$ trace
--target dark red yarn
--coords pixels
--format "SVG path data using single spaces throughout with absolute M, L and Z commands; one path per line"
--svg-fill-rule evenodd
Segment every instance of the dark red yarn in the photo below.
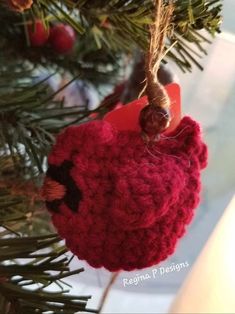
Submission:
M 49 167 L 59 167 L 65 162 L 70 162 L 72 166 L 69 172 L 82 196 L 76 211 L 70 209 L 65 202 L 59 202 L 56 210 L 50 210 L 53 222 L 61 237 L 65 238 L 67 247 L 81 259 L 86 261 L 93 267 L 104 267 L 111 271 L 140 269 L 154 265 L 165 259 L 174 252 L 176 242 L 185 232 L 186 225 L 190 223 L 199 201 L 200 183 L 200 170 L 206 166 L 207 160 L 207 146 L 202 142 L 199 125 L 189 117 L 184 117 L 176 129 L 165 138 L 163 135 L 159 141 L 147 146 L 138 132 L 128 131 L 116 131 L 107 121 L 93 121 L 77 126 L 71 126 L 58 136 L 57 141 L 49 157 Z

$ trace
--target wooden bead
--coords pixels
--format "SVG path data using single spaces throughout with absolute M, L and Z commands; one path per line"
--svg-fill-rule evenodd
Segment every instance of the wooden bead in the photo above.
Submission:
M 150 137 L 156 136 L 157 135 L 162 132 L 168 127 L 170 120 L 170 115 L 168 110 L 160 107 L 158 106 L 149 105 L 145 107 L 144 107 L 140 113 L 139 120 L 140 125 L 142 129 L 142 131 Z

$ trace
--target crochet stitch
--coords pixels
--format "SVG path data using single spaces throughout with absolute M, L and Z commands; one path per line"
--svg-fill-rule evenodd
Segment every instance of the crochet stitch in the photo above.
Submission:
M 200 170 L 206 167 L 207 161 L 207 148 L 202 139 L 199 125 L 189 117 L 184 117 L 176 129 L 166 136 L 162 135 L 157 142 L 145 144 L 138 131 L 118 131 L 107 121 L 93 121 L 76 126 L 67 127 L 58 137 L 49 157 L 49 166 L 43 190 L 43 194 L 48 208 L 52 216 L 52 220 L 60 236 L 66 240 L 66 244 L 70 250 L 82 260 L 86 260 L 90 265 L 96 268 L 103 267 L 111 271 L 140 269 L 154 265 L 162 261 L 174 252 L 177 240 L 184 235 L 186 226 L 190 223 L 199 201 L 200 187 Z M 55 181 L 57 185 L 54 201 L 49 187 L 55 188 Z

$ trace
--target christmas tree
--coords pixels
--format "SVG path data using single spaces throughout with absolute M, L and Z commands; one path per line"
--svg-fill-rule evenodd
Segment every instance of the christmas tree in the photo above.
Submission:
M 137 0 L 99 0 L 95 1 L 85 0 L 2 0 L 0 4 L 0 16 L 2 23 L 0 31 L 0 139 L 1 143 L 0 158 L 0 286 L 0 313 L 62 313 L 95 312 L 99 311 L 86 306 L 90 296 L 77 296 L 68 294 L 69 288 L 62 280 L 85 269 L 69 270 L 70 259 L 65 256 L 67 250 L 51 225 L 40 190 L 47 166 L 47 156 L 58 132 L 65 127 L 101 117 L 120 101 L 124 104 L 136 98 L 143 87 L 144 73 L 144 55 L 149 45 L 149 26 L 153 20 L 154 4 L 152 0 L 141 1 Z M 172 21 L 172 30 L 165 43 L 166 54 L 163 63 L 171 60 L 183 71 L 191 71 L 194 65 L 200 68 L 200 59 L 206 52 L 205 47 L 219 30 L 221 19 L 221 0 L 194 0 L 188 1 L 176 0 L 174 4 L 174 11 Z M 168 79 L 164 71 L 158 74 L 162 83 Z M 49 292 L 50 285 L 57 285 L 57 292 Z M 108 92 L 113 88 L 113 92 L 107 96 Z M 75 99 L 70 95 L 75 93 Z

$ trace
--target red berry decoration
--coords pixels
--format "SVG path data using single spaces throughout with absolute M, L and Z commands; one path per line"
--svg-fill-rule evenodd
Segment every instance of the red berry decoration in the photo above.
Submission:
M 46 43 L 49 37 L 49 31 L 44 25 L 41 20 L 37 20 L 34 24 L 33 22 L 28 25 L 28 32 L 31 45 L 31 46 L 36 47 L 44 46 Z
M 67 54 L 72 52 L 76 40 L 76 36 L 75 32 L 71 26 L 62 24 L 57 24 L 51 28 L 50 33 L 49 41 L 51 45 L 57 53 L 62 54 Z

